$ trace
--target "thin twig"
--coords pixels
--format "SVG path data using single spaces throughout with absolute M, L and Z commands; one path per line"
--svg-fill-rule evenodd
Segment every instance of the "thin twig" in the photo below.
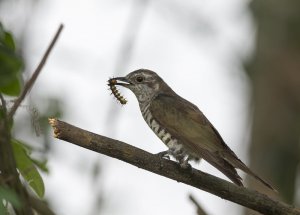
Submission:
M 39 199 L 35 197 L 31 196 L 29 196 L 29 201 L 33 209 L 38 212 L 39 215 L 55 215 L 55 213 L 50 209 L 46 203 Z
M 191 201 L 196 207 L 197 211 L 197 215 L 208 215 L 201 206 L 198 202 L 191 193 L 190 195 L 189 193 L 189 198 Z
M 0 128 L 1 129 L 8 129 L 8 123 L 7 112 L 7 108 L 6 101 L 1 93 L 0 94 L 0 98 L 1 104 L 0 111 L 2 108 L 3 114 L 3 124 L 2 124 L 0 120 Z M 4 127 L 2 128 L 1 128 L 2 126 Z
M 4 116 L 6 116 L 7 109 L 6 104 L 6 102 L 2 94 L 0 92 L 0 96 L 1 106 L 4 112 Z
M 2 107 L 4 104 L 5 106 L 5 102 L 6 103 L 4 98 L 2 94 L 0 92 L 0 99 Z
M 16 111 L 34 84 L 37 78 L 45 64 L 49 55 L 51 52 L 61 32 L 63 28 L 63 24 L 60 24 L 60 25 L 56 33 L 48 47 L 41 60 L 31 77 L 25 84 L 25 85 L 21 94 L 16 100 L 13 105 L 8 115 L 8 119 L 11 120 L 14 115 Z
M 13 151 L 12 147 L 10 143 L 11 139 L 10 131 L 7 116 L 6 102 L 2 94 L 0 94 L 1 104 L 1 108 L 4 113 L 3 120 L 0 120 L 0 174 L 1 176 L 0 181 L 1 185 L 5 184 L 6 185 L 17 193 L 20 199 L 24 206 L 20 208 L 13 207 L 14 211 L 16 215 L 33 215 L 33 212 L 28 201 L 28 194 L 26 188 L 24 188 L 18 174 L 16 167 L 16 163 L 14 159 Z
M 174 161 L 163 159 L 159 155 L 152 154 L 123 142 L 89 132 L 59 120 L 55 119 L 49 119 L 49 122 L 52 126 L 54 130 L 54 134 L 56 138 L 61 139 L 85 148 L 123 161 L 138 167 L 166 177 L 189 185 L 228 200 L 252 209 L 267 215 L 300 215 L 300 210 L 293 207 L 282 202 L 274 200 L 267 196 L 256 191 L 237 186 L 234 184 L 219 178 L 192 168 L 190 169 L 183 169 Z

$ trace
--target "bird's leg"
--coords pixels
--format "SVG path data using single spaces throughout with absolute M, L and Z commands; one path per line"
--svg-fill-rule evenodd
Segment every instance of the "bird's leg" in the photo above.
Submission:
M 159 156 L 160 159 L 165 159 L 170 160 L 170 156 L 168 155 L 170 155 L 170 151 L 168 150 L 164 151 L 163 151 L 156 154 L 158 156 Z M 160 160 L 160 167 L 162 170 L 163 167 L 162 160 Z
M 180 168 L 181 167 L 184 169 L 191 169 L 191 165 L 188 163 L 190 158 L 188 156 L 186 157 L 181 158 L 183 159 L 179 159 Z
M 169 157 L 170 151 L 168 150 L 164 151 L 163 151 L 156 154 L 158 156 L 161 158 L 164 158 L 170 160 L 170 155 Z

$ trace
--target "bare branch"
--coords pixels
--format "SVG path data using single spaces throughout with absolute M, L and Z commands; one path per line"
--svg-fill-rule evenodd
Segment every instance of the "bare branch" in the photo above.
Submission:
M 28 194 L 26 188 L 24 188 L 20 180 L 19 175 L 16 168 L 16 163 L 14 159 L 13 150 L 11 144 L 10 145 L 11 138 L 6 112 L 6 103 L 1 93 L 0 95 L 1 103 L 1 108 L 4 113 L 3 120 L 0 119 L 0 186 L 7 185 L 11 189 L 15 191 L 18 195 L 20 199 L 24 206 L 20 208 L 13 207 L 14 211 L 16 215 L 33 215 L 33 212 L 28 201 Z
M 20 96 L 16 100 L 8 113 L 6 113 L 6 105 L 4 97 L 0 93 L 1 107 L 0 107 L 4 112 L 4 120 L 0 121 L 0 174 L 1 178 L 0 182 L 3 183 L 16 192 L 20 198 L 23 205 L 21 208 L 14 208 L 15 214 L 18 215 L 34 215 L 33 207 L 37 211 L 41 211 L 46 212 L 42 214 L 53 214 L 45 205 L 41 204 L 37 204 L 39 201 L 31 201 L 30 197 L 26 189 L 23 185 L 19 177 L 19 174 L 16 168 L 16 161 L 15 161 L 12 147 L 10 143 L 11 141 L 11 136 L 9 127 L 8 123 L 12 118 L 23 100 L 32 87 L 45 64 L 47 59 L 59 36 L 63 28 L 63 25 L 60 25 L 57 32 L 52 40 L 43 57 L 30 79 L 26 83 Z
M 37 214 L 44 215 L 55 215 L 55 213 L 50 209 L 46 203 L 39 199 L 35 197 L 31 196 L 29 196 L 29 201 L 32 207 L 37 212 L 39 213 Z
M 0 94 L 0 99 L 1 103 L 0 110 L 2 109 L 3 112 L 4 126 L 7 126 L 7 110 L 6 101 L 1 93 Z
M 189 196 L 189 198 L 191 201 L 196 207 L 197 211 L 197 215 L 207 215 L 207 214 L 201 206 L 197 201 L 191 193 Z
M 52 126 L 54 130 L 54 134 L 56 138 L 67 141 L 74 144 L 85 148 L 123 161 L 165 177 L 178 181 L 218 196 L 222 198 L 236 203 L 252 209 L 267 215 L 300 215 L 300 210 L 293 207 L 282 202 L 274 200 L 267 196 L 256 191 L 234 185 L 234 184 L 219 178 L 192 168 L 193 169 L 183 169 L 174 161 L 163 159 L 159 156 L 152 154 L 123 142 L 89 132 L 59 120 L 55 119 L 49 119 L 49 122 Z
M 0 96 L 1 106 L 6 109 L 6 102 L 2 94 L 0 92 Z
M 8 115 L 8 119 L 11 119 L 22 102 L 34 84 L 37 78 L 45 64 L 49 55 L 53 48 L 63 28 L 63 24 L 60 24 L 60 25 L 56 33 L 48 47 L 41 60 L 39 64 L 32 75 L 30 79 L 26 82 L 22 92 L 20 96 L 17 98 L 12 107 Z

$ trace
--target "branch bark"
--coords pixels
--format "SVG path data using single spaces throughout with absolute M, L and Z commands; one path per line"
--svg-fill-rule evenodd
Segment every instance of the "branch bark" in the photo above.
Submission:
M 300 210 L 293 207 L 282 202 L 274 200 L 267 196 L 258 192 L 243 187 L 239 187 L 231 183 L 219 178 L 192 168 L 191 170 L 183 169 L 174 161 L 163 159 L 156 155 L 152 154 L 123 142 L 116 140 L 87 131 L 74 126 L 62 121 L 56 119 L 50 118 L 49 121 L 54 130 L 54 136 L 57 138 L 85 148 L 126 162 L 135 166 L 157 174 L 186 184 L 205 191 L 225 199 L 252 209 L 267 215 L 300 215 Z

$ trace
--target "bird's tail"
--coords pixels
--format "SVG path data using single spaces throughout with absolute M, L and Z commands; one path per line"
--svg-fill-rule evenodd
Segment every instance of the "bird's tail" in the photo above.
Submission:
M 256 174 L 241 161 L 240 159 L 236 158 L 234 162 L 233 161 L 233 165 L 237 168 L 241 169 L 241 170 L 255 178 L 255 179 L 259 181 L 267 187 L 276 192 L 277 192 L 277 190 L 271 186 L 271 185 L 261 178 Z
M 213 157 L 213 158 L 208 160 L 211 165 L 212 165 L 220 171 L 226 176 L 235 184 L 239 186 L 243 186 L 242 179 L 238 174 L 235 168 L 231 163 L 224 159 L 223 158 Z

